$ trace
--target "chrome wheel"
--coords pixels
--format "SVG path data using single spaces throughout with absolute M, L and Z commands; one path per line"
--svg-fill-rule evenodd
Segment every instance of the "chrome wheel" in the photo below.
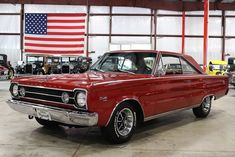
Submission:
M 200 106 L 195 108 L 193 108 L 193 112 L 195 116 L 199 118 L 203 118 L 207 117 L 210 112 L 211 108 L 211 103 L 212 97 L 209 96 L 205 98 L 204 99 Z
M 119 143 L 123 143 L 131 139 L 135 130 L 137 121 L 136 113 L 136 109 L 130 104 L 126 102 L 124 102 L 117 106 L 116 108 L 112 115 L 112 116 L 107 126 L 103 127 L 101 127 L 102 134 L 112 143 L 118 144 Z
M 116 133 L 122 136 L 127 136 L 131 131 L 134 125 L 134 115 L 132 111 L 130 110 L 132 109 L 127 108 L 123 108 L 119 113 L 118 111 L 115 117 L 114 124 L 115 131 L 118 132 Z
M 206 112 L 210 111 L 211 104 L 211 100 L 210 97 L 209 97 L 205 98 L 205 99 L 202 104 L 202 108 L 205 113 L 208 113 Z

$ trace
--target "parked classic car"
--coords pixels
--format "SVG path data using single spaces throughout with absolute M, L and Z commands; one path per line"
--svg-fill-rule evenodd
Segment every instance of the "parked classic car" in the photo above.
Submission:
M 58 125 L 77 126 L 99 126 L 104 136 L 113 143 L 122 143 L 128 141 L 132 136 L 137 126 L 143 122 L 174 112 L 192 108 L 193 112 L 196 117 L 205 118 L 210 113 L 212 100 L 220 98 L 228 93 L 228 76 L 211 76 L 204 73 L 194 59 L 190 56 L 177 53 L 153 51 L 148 51 L 118 51 L 107 53 L 91 67 L 90 71 L 80 74 L 26 77 L 16 78 L 11 82 L 10 91 L 13 98 L 7 101 L 11 108 L 19 112 L 29 115 L 31 120 L 34 116 L 37 122 L 44 126 L 54 126 Z M 174 69 L 175 66 L 165 66 L 168 65 L 180 65 L 188 68 L 182 68 L 180 71 L 178 67 Z
M 210 60 L 206 70 L 207 74 L 214 75 L 223 75 L 227 74 L 229 68 L 228 67 L 228 63 L 226 61 L 218 60 L 211 60 L 211 62 Z
M 69 74 L 83 73 L 87 71 L 92 63 L 92 59 L 90 57 L 86 57 L 80 56 L 78 57 L 63 57 L 62 60 L 61 65 L 58 65 L 57 67 L 59 75 L 60 74 L 67 74 L 71 73 Z
M 14 69 L 11 64 L 10 61 L 7 61 L 7 55 L 3 54 L 0 54 L 0 58 L 1 74 L 1 79 L 11 79 L 14 75 Z M 7 70 L 7 74 L 6 72 Z
M 227 74 L 229 77 L 229 83 L 235 87 L 235 58 L 234 57 L 230 57 L 229 59 L 228 57 L 228 66 L 229 64 L 228 74 Z
M 4 80 L 8 79 L 8 72 L 9 70 L 5 67 L 0 65 L 0 80 Z
M 42 56 L 26 56 L 26 64 L 22 61 L 18 61 L 18 63 L 15 69 L 16 73 L 19 74 L 32 74 L 37 75 L 44 74 L 43 68 L 44 62 L 44 57 Z

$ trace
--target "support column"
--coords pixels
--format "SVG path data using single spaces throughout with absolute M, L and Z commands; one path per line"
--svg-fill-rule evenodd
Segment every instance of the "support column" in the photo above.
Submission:
M 224 60 L 225 60 L 225 42 L 226 28 L 226 19 L 225 12 L 223 9 L 222 14 L 222 53 L 221 57 L 222 55 L 221 59 Z
M 86 29 L 87 29 L 86 32 L 86 57 L 89 57 L 89 28 L 90 14 L 90 7 L 87 3 L 87 14 Z
M 154 10 L 154 27 L 153 25 L 154 29 L 154 50 L 158 49 L 157 48 L 157 10 Z
M 23 61 L 23 57 L 24 43 L 24 4 L 21 4 L 20 19 L 20 51 L 21 55 L 20 56 L 20 60 Z
M 185 54 L 185 11 L 183 11 L 182 14 L 182 44 L 181 53 L 184 54 Z
M 110 13 L 109 18 L 109 46 L 112 42 L 112 16 L 113 18 L 112 14 L 113 10 L 112 12 L 113 9 L 111 5 L 109 8 L 109 15 Z
M 208 45 L 208 28 L 209 12 L 209 0 L 204 0 L 204 35 L 203 50 L 203 69 L 205 73 L 206 70 L 207 61 Z

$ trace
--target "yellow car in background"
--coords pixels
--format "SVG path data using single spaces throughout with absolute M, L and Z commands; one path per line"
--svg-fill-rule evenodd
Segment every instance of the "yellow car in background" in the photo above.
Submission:
M 228 63 L 226 61 L 218 60 L 211 60 L 211 62 L 210 60 L 206 70 L 206 73 L 210 75 L 223 75 L 227 74 L 228 67 Z

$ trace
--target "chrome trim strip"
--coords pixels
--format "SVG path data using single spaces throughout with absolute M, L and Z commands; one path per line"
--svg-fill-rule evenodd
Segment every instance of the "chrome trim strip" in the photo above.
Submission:
M 149 74 L 150 78 L 145 78 L 135 79 L 123 80 L 119 80 L 111 81 L 103 82 L 93 83 L 93 85 L 100 85 L 112 83 L 127 82 L 135 81 L 148 80 L 152 80 L 158 78 L 156 77 L 152 77 L 154 76 L 150 75 Z
M 47 120 L 59 122 L 65 124 L 83 126 L 94 126 L 98 124 L 98 113 L 94 112 L 93 113 L 76 111 L 72 110 L 58 108 L 56 107 L 52 107 L 38 104 L 25 102 L 21 101 L 12 100 L 8 100 L 6 103 L 14 110 L 19 112 L 25 114 L 36 117 L 40 118 L 44 118 L 43 117 L 39 117 L 38 111 L 41 111 L 47 113 L 49 116 Z
M 204 76 L 211 77 L 208 75 L 198 74 L 194 75 L 196 74 L 190 75 L 184 74 L 180 74 L 178 75 L 173 76 L 169 75 L 165 75 L 160 77 L 149 75 L 149 78 L 140 78 L 136 79 L 120 80 L 108 81 L 104 82 L 92 83 L 92 85 L 100 85 L 114 83 L 126 82 L 137 81 L 148 80 L 152 80 L 164 78 L 195 78 L 196 80 L 197 76 L 201 77 Z
M 201 104 L 197 105 L 196 105 L 182 108 L 170 111 L 158 114 L 144 118 L 144 122 L 157 118 L 165 116 L 171 114 L 185 110 L 187 110 L 195 107 L 199 107 L 200 105 Z
M 109 117 L 109 119 L 106 124 L 105 126 L 107 126 L 109 123 L 111 119 L 113 114 L 116 109 L 122 102 L 130 100 L 134 100 L 138 102 L 140 105 L 143 113 L 143 117 L 145 117 L 145 113 L 143 107 L 139 101 L 138 99 L 134 98 L 126 98 L 117 103 L 115 107 L 113 109 Z
M 53 103 L 63 105 L 71 106 L 72 108 L 73 104 L 67 104 L 54 101 L 45 100 L 41 99 L 32 98 L 28 97 L 20 97 L 23 98 L 30 100 L 34 100 L 44 102 Z
M 54 97 L 61 98 L 61 96 L 48 94 L 44 93 L 40 93 L 27 91 L 24 93 L 34 94 L 47 96 Z M 75 99 L 73 97 L 69 97 L 69 99 Z
M 39 88 L 44 89 L 49 89 L 54 90 L 65 91 L 72 92 L 73 90 L 64 89 L 56 88 L 49 87 L 39 86 L 28 85 L 22 84 L 18 84 L 18 86 L 27 87 Z

